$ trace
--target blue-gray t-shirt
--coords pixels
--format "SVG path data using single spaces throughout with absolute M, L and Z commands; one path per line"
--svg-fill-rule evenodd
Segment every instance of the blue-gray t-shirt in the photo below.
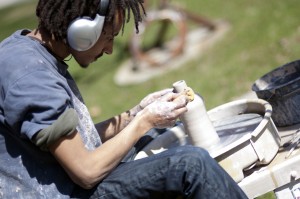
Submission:
M 0 198 L 70 198 L 74 190 L 79 188 L 71 180 L 63 169 L 54 158 L 51 153 L 42 151 L 30 141 L 37 132 L 49 126 L 68 108 L 74 108 L 78 114 L 79 122 L 77 129 L 81 136 L 87 149 L 92 150 L 100 145 L 101 141 L 88 112 L 82 100 L 75 83 L 68 72 L 66 64 L 57 60 L 46 48 L 37 41 L 25 36 L 28 30 L 20 30 L 15 33 L 0 43 L 0 115 Z

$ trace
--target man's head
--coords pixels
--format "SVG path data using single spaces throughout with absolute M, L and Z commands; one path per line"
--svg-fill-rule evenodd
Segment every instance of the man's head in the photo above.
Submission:
M 100 0 L 39 0 L 36 11 L 36 14 L 39 19 L 39 29 L 45 29 L 49 34 L 53 35 L 56 40 L 67 41 L 67 31 L 70 25 L 74 20 L 82 17 L 84 18 L 88 17 L 95 20 L 96 15 L 101 7 Z M 113 23 L 115 22 L 114 18 L 116 10 L 120 9 L 124 17 L 122 21 L 122 31 L 123 31 L 125 23 L 130 20 L 130 12 L 132 11 L 134 17 L 135 25 L 138 32 L 138 23 L 142 21 L 143 14 L 145 14 L 143 5 L 143 0 L 109 0 L 109 3 L 105 18 L 105 23 Z

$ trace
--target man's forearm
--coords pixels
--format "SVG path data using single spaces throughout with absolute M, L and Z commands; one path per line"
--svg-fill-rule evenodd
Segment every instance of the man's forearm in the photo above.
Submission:
M 116 116 L 99 123 L 98 123 L 95 125 L 98 132 L 101 138 L 102 142 L 104 142 L 108 140 L 116 135 L 126 127 L 132 120 L 140 110 L 139 106 L 138 105 L 133 108 Z

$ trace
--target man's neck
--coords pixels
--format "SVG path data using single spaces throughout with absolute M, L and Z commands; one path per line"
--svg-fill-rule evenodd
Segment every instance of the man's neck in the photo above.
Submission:
M 31 37 L 41 42 L 42 46 L 43 45 L 53 54 L 61 61 L 63 60 L 70 54 L 69 49 L 67 45 L 61 41 L 59 41 L 55 40 L 53 36 L 46 33 L 45 32 L 38 29 L 34 29 L 36 30 L 31 31 L 27 36 Z

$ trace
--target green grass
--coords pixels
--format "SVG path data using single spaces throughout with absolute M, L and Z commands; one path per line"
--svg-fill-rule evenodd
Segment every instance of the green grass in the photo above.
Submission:
M 199 13 L 212 19 L 224 19 L 230 22 L 231 28 L 224 38 L 202 56 L 187 63 L 179 69 L 141 84 L 123 87 L 115 86 L 113 78 L 119 65 L 130 55 L 126 53 L 127 40 L 132 30 L 127 27 L 127 30 L 123 36 L 118 38 L 115 47 L 115 54 L 111 56 L 106 56 L 101 60 L 91 66 L 86 72 L 77 68 L 73 70 L 77 75 L 79 82 L 87 103 L 91 107 L 98 107 L 101 111 L 101 115 L 95 119 L 102 119 L 118 113 L 134 105 L 144 96 L 150 92 L 170 86 L 176 81 L 180 79 L 185 79 L 189 85 L 202 95 L 206 101 L 207 108 L 209 109 L 231 100 L 233 97 L 238 96 L 250 90 L 254 81 L 272 69 L 292 60 L 297 59 L 300 52 L 299 44 L 300 38 L 300 31 L 296 5 L 299 4 L 296 0 L 280 1 L 273 1 L 271 6 L 269 2 L 253 1 L 233 1 L 224 3 L 224 5 L 220 5 L 218 1 L 206 1 L 190 0 L 185 6 L 189 7 L 193 12 Z
M 100 60 L 90 66 L 87 70 L 79 68 L 73 60 L 69 62 L 71 71 L 78 83 L 88 107 L 93 111 L 94 121 L 102 120 L 119 113 L 134 106 L 148 93 L 171 86 L 173 82 L 182 79 L 186 80 L 189 86 L 202 95 L 206 102 L 207 110 L 232 100 L 235 96 L 239 96 L 250 90 L 254 81 L 271 70 L 288 62 L 298 59 L 300 52 L 300 33 L 299 0 L 275 0 L 271 1 L 251 0 L 234 0 L 225 2 L 214 0 L 190 0 L 186 1 L 174 0 L 170 2 L 180 4 L 193 12 L 197 13 L 214 20 L 224 19 L 232 25 L 228 33 L 211 48 L 206 51 L 202 56 L 190 61 L 180 68 L 161 76 L 140 84 L 123 87 L 115 85 L 113 78 L 120 64 L 130 57 L 127 47 L 130 34 L 134 31 L 131 23 L 127 25 L 124 35 L 117 37 L 114 48 L 114 54 L 110 56 L 105 56 Z M 0 41 L 18 28 L 34 28 L 36 24 L 34 8 L 37 1 L 33 1 L 4 9 L 0 13 Z M 266 198 L 273 198 L 268 194 Z
M 272 192 L 268 192 L 270 193 L 267 193 L 261 196 L 257 197 L 257 199 L 276 199 L 275 193 L 274 195 Z
M 190 86 L 205 98 L 207 110 L 231 100 L 236 96 L 241 95 L 250 90 L 254 81 L 271 70 L 287 62 L 297 59 L 300 52 L 300 21 L 298 15 L 298 6 L 300 2 L 296 0 L 288 0 L 284 1 L 274 0 L 272 2 L 255 0 L 247 0 L 241 1 L 235 0 L 224 3 L 215 0 L 205 1 L 191 0 L 183 2 L 178 0 L 172 2 L 179 3 L 191 11 L 202 15 L 213 20 L 223 19 L 231 23 L 231 28 L 222 39 L 200 57 L 190 61 L 180 68 L 161 76 L 140 84 L 122 87 L 115 85 L 113 78 L 120 64 L 129 58 L 128 47 L 128 40 L 133 31 L 132 23 L 127 24 L 124 35 L 117 37 L 114 48 L 114 54 L 110 56 L 105 56 L 87 69 L 81 69 L 73 60 L 69 62 L 71 71 L 78 83 L 87 104 L 92 110 L 99 110 L 94 115 L 94 120 L 98 121 L 119 113 L 135 105 L 144 96 L 151 92 L 171 86 L 173 82 L 184 78 Z M 1 10 L 0 16 L 1 40 L 19 28 L 34 28 L 36 24 L 34 13 L 36 0 Z

